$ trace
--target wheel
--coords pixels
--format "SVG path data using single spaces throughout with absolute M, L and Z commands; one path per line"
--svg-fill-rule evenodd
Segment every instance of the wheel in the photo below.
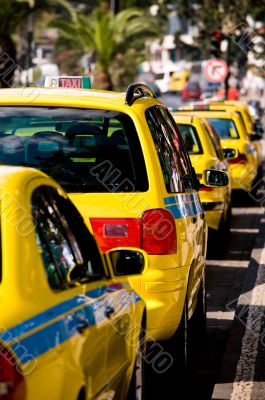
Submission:
M 206 334 L 207 319 L 206 314 L 206 297 L 205 278 L 204 274 L 197 296 L 197 302 L 196 307 L 192 316 L 189 321 L 190 341 L 190 354 L 189 352 L 190 360 L 190 366 L 189 373 L 195 372 L 199 366 L 200 361 L 203 357 L 203 353 L 204 349 Z
M 188 370 L 189 364 L 190 339 L 189 335 L 188 312 L 188 308 L 187 301 L 185 301 L 181 320 L 177 330 L 173 336 L 169 339 L 163 342 L 164 351 L 168 352 L 171 356 L 173 360 L 173 364 L 169 371 L 169 377 L 175 382 L 176 377 L 179 377 L 180 382 L 184 379 Z
M 145 331 L 143 327 L 141 328 L 138 345 L 137 347 L 136 358 L 133 372 L 128 393 L 126 400 L 144 400 L 145 396 L 144 395 L 144 367 L 145 369 L 144 362 L 146 348 L 145 339 Z
M 203 339 L 205 335 L 206 329 L 207 320 L 206 313 L 206 291 L 205 278 L 205 274 L 204 272 L 203 276 L 197 296 L 197 302 L 195 310 L 189 322 L 191 332 L 194 333 L 194 338 Z
M 188 367 L 189 351 L 189 342 L 188 309 L 188 305 L 186 300 L 185 302 L 182 317 L 180 324 L 176 332 L 174 340 L 175 342 L 176 347 L 177 363 L 177 367 L 181 370 L 186 371 Z

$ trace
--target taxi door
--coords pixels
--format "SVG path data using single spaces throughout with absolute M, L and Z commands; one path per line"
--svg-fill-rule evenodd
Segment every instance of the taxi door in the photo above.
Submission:
M 54 382 L 53 394 L 49 393 L 51 385 L 43 386 L 42 393 L 33 399 L 58 398 L 77 399 L 82 386 L 86 388 L 87 398 L 91 399 L 106 392 L 106 387 L 109 380 L 107 368 L 107 348 L 109 340 L 110 324 L 107 314 L 108 306 L 107 301 L 110 281 L 106 278 L 103 263 L 94 240 L 88 231 L 82 219 L 70 201 L 53 188 L 46 185 L 34 187 L 31 202 L 36 236 L 48 282 L 51 289 L 46 297 L 49 319 L 54 314 L 54 332 L 50 331 L 46 333 L 54 338 L 42 339 L 53 343 L 53 348 L 49 348 L 48 354 L 54 353 L 54 357 L 63 359 L 60 369 L 49 375 L 50 381 Z M 49 365 L 48 359 L 38 359 L 38 367 L 35 372 L 41 377 L 45 369 L 52 371 L 53 363 Z M 55 305 L 49 308 L 50 303 Z
M 128 370 L 131 366 L 131 355 L 135 349 L 131 340 L 131 336 L 136 328 L 136 331 L 140 328 L 134 319 L 135 312 L 133 309 L 138 298 L 134 291 L 132 291 L 128 283 L 124 281 L 115 279 L 112 285 L 110 285 L 105 314 L 109 322 L 109 330 L 107 342 L 107 368 L 109 381 L 116 393 L 120 393 L 124 384 L 124 379 Z

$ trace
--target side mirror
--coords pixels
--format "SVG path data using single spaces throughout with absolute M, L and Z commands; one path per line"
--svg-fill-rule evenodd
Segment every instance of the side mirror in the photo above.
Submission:
M 223 171 L 215 170 L 204 170 L 202 176 L 202 184 L 206 186 L 213 187 L 223 187 L 228 185 L 229 179 L 227 173 Z
M 145 268 L 148 264 L 148 256 L 146 252 L 137 248 L 115 248 L 108 251 L 105 255 L 106 258 L 113 271 L 114 275 L 119 276 L 132 275 L 141 274 Z
M 264 135 L 258 132 L 257 132 L 253 134 L 251 134 L 250 133 L 249 138 L 251 142 L 258 141 L 262 139 L 263 136 Z
M 224 158 L 229 160 L 234 159 L 238 157 L 239 153 L 237 149 L 229 148 L 223 148 L 223 152 Z
M 254 128 L 255 134 L 259 136 L 261 140 L 261 137 L 262 139 L 264 133 L 264 129 L 261 123 L 262 122 L 255 122 L 254 124 Z

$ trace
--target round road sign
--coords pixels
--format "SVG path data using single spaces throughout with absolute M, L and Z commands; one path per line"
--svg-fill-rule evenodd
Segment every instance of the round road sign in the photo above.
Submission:
M 228 67 L 225 61 L 224 60 L 215 58 L 216 59 L 212 59 L 208 60 L 204 70 L 205 76 L 208 81 L 216 83 L 217 82 L 223 82 L 227 76 L 228 72 Z

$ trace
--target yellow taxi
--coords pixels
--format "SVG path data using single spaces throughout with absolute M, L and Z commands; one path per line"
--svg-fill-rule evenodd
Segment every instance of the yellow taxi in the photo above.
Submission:
M 170 81 L 168 86 L 168 90 L 172 92 L 182 92 L 186 84 L 189 77 L 190 73 L 189 71 L 175 71 L 177 72 L 173 72 L 170 78 Z
M 203 170 L 208 169 L 216 169 L 228 172 L 228 163 L 224 156 L 219 137 L 210 127 L 208 121 L 197 116 L 182 116 L 178 114 L 173 114 L 178 127 L 183 138 L 185 145 L 198 178 L 201 179 Z M 220 233 L 224 233 L 228 231 L 230 225 L 231 207 L 231 185 L 230 183 L 225 187 L 208 187 L 201 184 L 199 191 L 200 199 L 206 214 L 207 226 Z M 232 149 L 228 149 L 230 154 Z
M 261 165 L 263 161 L 262 146 L 261 140 L 262 136 L 261 136 L 255 131 L 255 127 L 253 119 L 250 113 L 248 104 L 246 102 L 238 100 L 232 101 L 233 100 L 227 101 L 221 102 L 209 101 L 209 109 L 216 111 L 227 111 L 236 112 L 241 120 L 241 123 L 249 136 L 249 140 L 254 144 L 256 150 L 256 154 L 259 173 L 262 173 L 261 169 L 262 169 Z
M 238 113 L 231 111 L 216 111 L 206 110 L 202 109 L 190 110 L 186 110 L 185 113 L 199 116 L 206 119 L 219 136 L 223 149 L 230 148 L 236 150 L 238 156 L 228 160 L 229 166 L 229 171 L 231 175 L 231 179 L 232 189 L 241 189 L 247 191 L 251 190 L 251 188 L 257 175 L 258 168 L 257 151 L 255 146 L 250 140 L 249 136 L 246 132 Z
M 42 172 L 29 168 L 0 166 L 1 230 L 0 302 L 1 307 L 0 336 L 0 398 L 4 400 L 52 400 L 116 399 L 135 398 L 142 398 L 142 391 L 145 321 L 145 304 L 129 285 L 127 275 L 140 273 L 148 262 L 146 253 L 137 249 L 113 249 L 103 257 L 79 213 L 60 186 Z
M 256 128 L 255 122 L 250 112 L 249 106 L 247 102 L 237 100 L 239 101 L 224 101 L 224 105 L 229 107 L 229 110 L 237 112 L 240 117 L 245 128 L 249 136 L 249 138 L 254 145 L 256 149 L 257 153 L 258 172 L 262 178 L 263 173 L 262 170 L 263 157 L 263 153 L 262 142 L 261 143 L 262 136 Z
M 204 272 L 207 236 L 207 230 L 204 213 L 197 190 L 197 179 L 193 171 L 181 136 L 170 112 L 147 86 L 139 84 L 131 84 L 125 93 L 79 89 L 69 89 L 72 78 L 66 77 L 63 82 L 58 77 L 59 87 L 50 88 L 2 89 L 0 100 L 0 162 L 33 166 L 46 172 L 61 184 L 86 220 L 91 222 L 93 232 L 102 251 L 121 246 L 142 248 L 149 254 L 149 266 L 139 277 L 131 277 L 130 282 L 137 293 L 145 300 L 147 309 L 147 337 L 149 341 L 172 338 L 179 326 L 183 329 L 183 346 L 187 346 L 187 324 L 181 324 L 197 310 L 204 311 Z M 227 184 L 227 176 L 224 172 L 208 170 L 203 172 L 202 182 L 206 185 L 222 186 Z

